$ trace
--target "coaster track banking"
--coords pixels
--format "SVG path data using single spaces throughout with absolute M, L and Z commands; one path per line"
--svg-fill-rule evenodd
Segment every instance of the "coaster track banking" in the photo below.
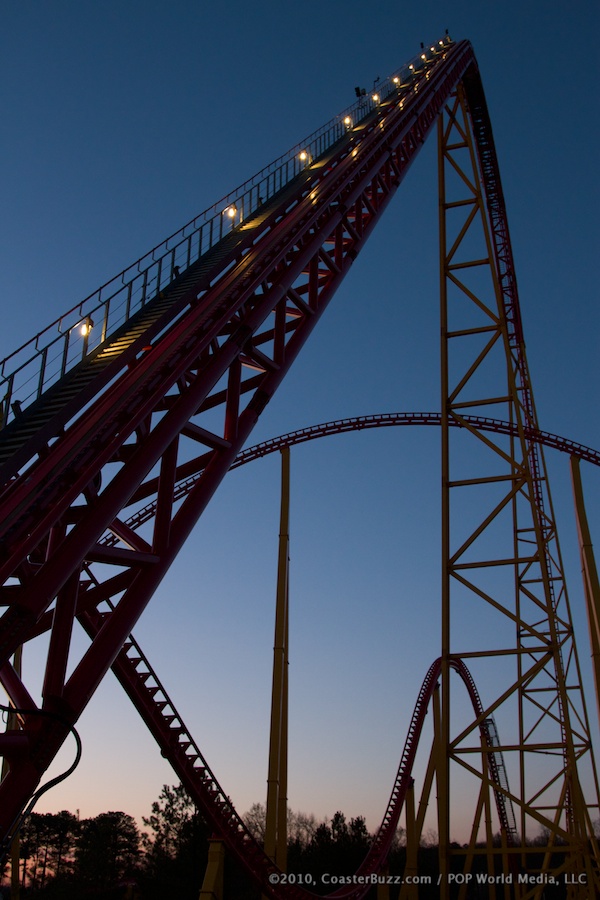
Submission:
M 143 656 L 128 636 L 227 471 L 231 468 L 268 401 L 272 397 L 401 182 L 453 90 L 462 82 L 473 110 L 504 292 L 505 308 L 517 368 L 527 382 L 510 245 L 489 121 L 473 49 L 463 40 L 427 60 L 410 84 L 400 84 L 331 147 L 189 267 L 76 368 L 13 420 L 0 434 L 2 521 L 0 525 L 0 605 L 7 607 L 0 620 L 0 679 L 15 708 L 32 709 L 36 704 L 9 660 L 19 646 L 49 630 L 50 640 L 42 693 L 44 710 L 58 713 L 56 718 L 25 715 L 17 742 L 0 735 L 0 749 L 10 761 L 10 772 L 0 785 L 0 835 L 7 836 L 66 737 L 111 665 L 172 765 L 218 833 L 271 896 L 309 896 L 293 886 L 275 889 L 267 881 L 274 867 L 249 836 Z M 425 712 L 439 673 L 439 662 L 430 669 L 420 694 L 390 802 L 373 847 L 358 874 L 377 871 L 384 860 L 397 825 Z M 67 678 L 72 626 L 76 618 L 87 631 L 92 643 Z M 152 496 L 151 540 L 135 532 L 136 522 L 121 515 Z M 532 402 L 524 392 L 531 446 L 538 440 Z M 218 407 L 224 411 L 222 432 L 216 431 L 210 413 Z M 361 897 L 369 886 L 335 892 L 333 896 Z M 177 499 L 176 486 L 192 474 L 195 482 Z M 452 665 L 469 686 L 472 682 L 457 660 Z M 180 452 L 185 439 L 198 455 Z

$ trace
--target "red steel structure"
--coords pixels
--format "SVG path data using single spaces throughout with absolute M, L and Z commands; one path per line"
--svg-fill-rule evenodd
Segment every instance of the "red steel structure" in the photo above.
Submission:
M 336 291 L 436 122 L 443 122 L 439 157 L 448 161 L 458 145 L 447 137 L 456 126 L 470 144 L 482 184 L 477 207 L 490 227 L 489 265 L 496 281 L 499 311 L 491 317 L 505 341 L 510 397 L 507 432 L 524 452 L 497 450 L 511 470 L 511 501 L 520 491 L 533 511 L 536 579 L 550 595 L 546 607 L 526 579 L 534 558 L 514 552 L 520 593 L 526 593 L 547 625 L 523 621 L 530 640 L 517 640 L 519 702 L 533 698 L 532 680 L 553 663 L 553 697 L 540 703 L 540 716 L 559 723 L 558 773 L 550 779 L 558 794 L 542 808 L 523 783 L 511 791 L 502 777 L 502 753 L 546 752 L 538 732 L 532 752 L 524 714 L 517 747 L 500 745 L 489 718 L 500 701 L 482 706 L 464 663 L 447 645 L 424 682 L 384 821 L 360 873 L 376 873 L 384 863 L 408 788 L 422 718 L 441 677 L 442 701 L 434 764 L 441 807 L 447 806 L 450 763 L 461 749 L 449 732 L 449 672 L 458 672 L 469 689 L 475 715 L 472 725 L 482 757 L 480 811 L 485 807 L 484 788 L 494 793 L 503 840 L 503 865 L 528 864 L 524 833 L 529 818 L 547 827 L 550 837 L 542 873 L 551 871 L 553 849 L 562 846 L 567 874 L 583 867 L 591 893 L 598 878 L 598 854 L 578 779 L 578 767 L 589 760 L 592 748 L 575 665 L 565 674 L 561 653 L 574 660 L 568 613 L 557 599 L 553 525 L 547 504 L 537 425 L 524 353 L 513 264 L 492 133 L 472 45 L 443 38 L 381 85 L 379 95 L 359 98 L 354 107 L 106 285 L 2 364 L 4 392 L 0 438 L 0 584 L 0 680 L 18 717 L 18 726 L 0 735 L 0 753 L 10 765 L 0 785 L 0 835 L 9 838 L 53 759 L 110 667 L 114 671 L 171 764 L 219 836 L 270 896 L 309 896 L 302 887 L 270 885 L 275 866 L 251 838 L 130 632 Z M 48 638 L 41 701 L 36 702 L 13 661 L 18 649 L 43 634 Z M 451 425 L 482 434 L 457 401 L 459 390 L 449 391 L 440 422 L 446 443 Z M 468 225 L 442 254 L 444 278 L 456 278 L 455 251 Z M 76 619 L 89 635 L 90 645 L 73 660 L 72 633 Z M 462 563 L 449 548 L 444 572 L 457 580 Z M 516 803 L 523 841 L 518 843 L 508 810 Z M 362 897 L 369 886 L 354 884 L 334 896 Z M 519 887 L 519 897 L 539 896 L 540 885 Z M 444 844 L 448 811 L 441 810 L 440 833 Z M 444 210 L 469 205 L 443 197 Z M 540 656 L 537 639 L 555 648 Z M 442 872 L 448 872 L 448 848 L 443 846 Z M 77 351 L 76 328 L 84 339 Z

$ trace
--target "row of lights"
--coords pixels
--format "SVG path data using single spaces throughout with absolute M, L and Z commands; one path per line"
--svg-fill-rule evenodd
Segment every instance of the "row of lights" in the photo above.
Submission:
M 80 325 L 80 332 L 83 337 L 88 337 L 94 325 L 93 321 L 89 315 Z M 231 204 L 223 210 L 223 215 L 233 221 L 237 215 L 238 210 L 236 204 Z M 302 150 L 298 155 L 299 160 L 304 164 L 310 163 L 311 157 L 307 150 Z M 343 121 L 345 127 L 348 130 L 352 129 L 353 123 L 351 116 L 346 116 Z M 377 105 L 380 101 L 380 95 L 374 92 L 371 97 L 372 101 Z M 400 77 L 394 76 L 392 80 L 396 86 L 400 86 Z M 421 59 L 426 61 L 427 57 L 425 53 L 421 53 Z M 414 65 L 410 63 L 409 69 L 414 72 Z M 444 43 L 441 39 L 438 45 L 443 47 Z M 431 46 L 430 51 L 435 53 L 435 47 Z
M 397 87 L 400 86 L 401 82 L 400 78 L 398 76 L 394 76 L 392 80 Z M 420 59 L 426 62 L 427 60 L 427 54 L 424 52 L 420 54 Z M 415 65 L 411 63 L 408 67 L 410 71 L 414 73 L 415 69 Z M 438 41 L 438 46 L 444 48 L 444 43 L 443 39 Z M 431 45 L 430 50 L 431 53 L 436 53 L 436 47 Z
M 238 212 L 237 206 L 235 204 L 231 204 L 223 210 L 222 214 L 231 220 L 234 220 Z M 307 150 L 302 150 L 298 155 L 298 158 L 305 166 L 311 162 L 311 156 Z M 346 116 L 345 123 L 349 128 L 351 126 L 352 122 L 350 118 Z
M 235 219 L 237 212 L 236 204 L 232 204 L 223 210 L 223 214 L 231 220 Z M 298 158 L 305 166 L 311 162 L 311 157 L 307 150 L 303 150 L 298 154 Z M 346 116 L 343 121 L 345 128 L 349 131 L 353 126 L 353 121 L 350 116 Z M 381 100 L 379 93 L 372 93 L 371 99 L 376 106 Z M 401 83 L 399 76 L 394 76 L 392 81 L 398 88 Z M 421 59 L 426 61 L 427 57 L 425 53 L 421 53 Z M 414 65 L 410 63 L 409 69 L 414 72 Z M 436 48 L 432 46 L 430 49 L 431 52 L 435 52 Z M 444 43 L 441 39 L 438 44 L 443 47 Z
M 83 337 L 88 337 L 90 334 L 94 325 L 91 316 L 87 316 L 80 324 L 80 332 Z M 238 210 L 236 204 L 231 204 L 223 210 L 223 215 L 233 221 L 237 215 Z M 311 162 L 311 158 L 307 150 L 302 150 L 298 155 L 299 160 L 305 165 Z M 345 127 L 348 130 L 352 129 L 353 123 L 351 116 L 346 116 L 343 121 Z M 371 99 L 377 105 L 380 101 L 380 94 L 373 93 Z M 400 77 L 394 76 L 392 80 L 396 86 L 400 86 Z M 426 61 L 427 57 L 425 53 L 421 53 L 421 59 Z M 410 64 L 409 69 L 414 72 L 414 65 Z M 439 46 L 444 46 L 444 42 L 440 39 Z M 435 53 L 435 47 L 431 46 L 430 51 Z
M 237 216 L 238 210 L 236 204 L 231 204 L 225 208 L 222 213 L 223 215 L 232 220 Z M 310 155 L 307 150 L 303 150 L 298 154 L 298 158 L 304 165 L 310 163 L 311 159 Z

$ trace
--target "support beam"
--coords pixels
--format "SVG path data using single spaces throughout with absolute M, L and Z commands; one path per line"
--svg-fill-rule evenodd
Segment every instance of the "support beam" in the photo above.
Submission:
M 219 838 L 214 837 L 209 840 L 208 860 L 204 880 L 199 895 L 199 900 L 223 900 L 224 876 L 224 846 L 222 842 Z
M 582 567 L 582 572 L 589 630 L 592 664 L 594 674 L 598 712 L 600 720 L 600 586 L 591 537 L 585 508 L 579 458 L 571 456 L 570 465 Z
M 9 857 L 11 862 L 10 893 L 11 900 L 19 900 L 20 896 L 20 873 L 19 869 L 20 861 L 20 834 L 17 832 L 13 839 L 10 849 Z M 19 647 L 14 656 L 12 663 L 15 673 L 21 678 L 22 660 L 22 647 Z M 17 713 L 13 712 L 8 714 L 6 727 L 6 731 L 10 731 L 18 728 L 19 724 Z M 8 773 L 10 766 L 7 758 L 4 756 L 2 764 L 0 781 L 2 781 Z
M 275 625 L 270 739 L 267 789 L 265 851 L 281 870 L 285 871 L 287 852 L 287 749 L 288 727 L 288 647 L 289 625 L 289 509 L 290 487 L 290 448 L 284 448 L 281 452 L 281 504 Z
M 414 781 L 412 779 L 406 795 L 406 810 L 405 814 L 406 828 L 406 859 L 400 896 L 400 900 L 418 900 L 418 888 L 416 878 L 418 874 L 418 847 L 421 833 L 417 831 L 416 822 L 414 788 Z

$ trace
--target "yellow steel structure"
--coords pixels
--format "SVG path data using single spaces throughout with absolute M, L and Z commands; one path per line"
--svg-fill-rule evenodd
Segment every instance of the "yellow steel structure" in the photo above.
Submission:
M 199 895 L 199 900 L 223 900 L 224 896 L 224 864 L 225 850 L 223 842 L 217 838 L 211 838 L 209 842 L 207 866 L 202 886 Z
M 418 848 L 435 780 L 441 897 L 467 900 L 471 880 L 483 874 L 487 897 L 505 900 L 542 900 L 548 886 L 564 885 L 568 900 L 592 900 L 600 895 L 600 855 L 592 820 L 600 814 L 600 796 L 566 590 L 541 445 L 531 439 L 537 427 L 523 345 L 515 346 L 502 293 L 502 261 L 497 259 L 464 89 L 460 85 L 438 120 L 442 423 L 441 436 L 442 584 L 441 683 L 433 698 L 433 742 L 416 812 L 413 783 L 406 796 L 406 864 L 400 900 L 417 900 Z M 287 797 L 290 449 L 281 450 L 281 497 L 265 838 L 265 851 L 283 872 L 287 868 Z M 583 501 L 578 458 L 572 458 L 572 473 L 596 686 L 600 699 L 600 592 Z M 483 713 L 472 718 L 451 680 L 452 660 L 466 660 L 483 698 Z M 214 840 L 201 897 L 222 899 L 223 844 Z M 468 420 L 471 414 L 510 421 L 513 435 L 482 431 Z M 500 742 L 485 738 L 487 723 L 498 721 Z M 465 807 L 471 797 L 470 818 L 457 821 L 454 811 Z M 379 884 L 378 897 L 388 897 L 388 887 Z M 466 844 L 454 839 L 467 828 Z
M 580 469 L 580 461 L 577 457 L 571 456 L 571 471 L 581 558 L 584 588 L 587 610 L 592 662 L 594 675 L 599 719 L 600 721 L 600 587 L 591 538 L 585 508 Z
M 287 856 L 287 767 L 288 745 L 289 585 L 289 518 L 290 496 L 290 447 L 284 447 L 281 452 L 281 497 L 273 663 L 273 676 L 271 700 L 271 717 L 267 789 L 265 837 L 264 842 L 265 851 L 282 871 L 286 872 Z M 208 862 L 199 900 L 223 900 L 223 879 L 224 845 L 218 838 L 210 841 Z
M 281 871 L 286 872 L 287 856 L 287 764 L 288 742 L 288 653 L 289 631 L 289 516 L 290 494 L 290 448 L 286 447 L 281 450 L 281 499 L 274 645 L 271 719 L 267 789 L 265 842 L 265 852 L 277 865 Z
M 592 825 L 599 809 L 598 787 L 587 716 L 542 449 L 531 441 L 531 429 L 537 426 L 522 341 L 509 321 L 503 294 L 503 260 L 495 257 L 490 232 L 493 222 L 486 205 L 467 103 L 461 84 L 438 120 L 441 329 L 442 442 L 442 652 L 441 703 L 435 767 L 441 868 L 440 897 L 449 897 L 454 864 L 468 872 L 476 858 L 486 858 L 489 897 L 540 898 L 554 881 L 566 885 L 569 898 L 600 897 L 600 856 Z M 466 712 L 452 680 L 450 662 L 454 657 L 466 661 L 482 696 L 484 713 L 475 719 Z M 472 428 L 465 415 L 501 416 L 515 425 L 518 438 L 491 434 Z M 515 812 L 516 828 L 492 834 L 492 809 L 498 805 Z M 466 825 L 454 813 L 472 796 L 471 836 L 468 845 L 458 847 L 453 841 Z M 479 725 L 494 716 L 502 743 L 493 747 L 480 739 Z M 494 784 L 486 761 L 492 752 L 505 769 L 507 782 Z

